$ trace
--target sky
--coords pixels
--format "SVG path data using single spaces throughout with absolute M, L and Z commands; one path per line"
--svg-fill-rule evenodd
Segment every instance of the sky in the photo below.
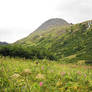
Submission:
M 92 0 L 0 0 L 0 41 L 5 41 L 9 43 L 12 43 L 27 36 L 28 35 L 38 28 L 42 23 L 49 19 L 54 18 L 61 18 L 65 20 L 70 23 L 79 23 L 87 20 L 91 20 L 92 18 Z

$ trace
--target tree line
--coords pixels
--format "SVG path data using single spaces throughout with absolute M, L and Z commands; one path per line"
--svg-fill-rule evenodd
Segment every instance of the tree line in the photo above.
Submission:
M 54 53 L 49 52 L 46 48 L 39 48 L 35 46 L 29 46 L 15 45 L 1 45 L 0 48 L 0 55 L 4 56 L 17 57 L 28 59 L 43 59 L 56 60 L 56 57 L 52 54 Z

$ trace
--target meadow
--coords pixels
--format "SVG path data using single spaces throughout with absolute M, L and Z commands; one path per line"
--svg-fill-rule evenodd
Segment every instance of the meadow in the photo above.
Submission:
M 85 65 L 81 64 L 83 65 L 75 64 L 63 64 L 57 61 L 44 60 L 34 60 L 26 59 L 14 58 L 4 57 L 0 57 L 0 92 L 92 92 L 92 66 L 90 65 Z

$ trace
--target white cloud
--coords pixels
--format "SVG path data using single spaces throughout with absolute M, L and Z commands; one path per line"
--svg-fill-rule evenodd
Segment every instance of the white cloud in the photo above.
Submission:
M 80 22 L 90 19 L 92 19 L 92 11 L 91 13 L 92 9 L 92 0 L 71 0 L 68 2 L 65 1 L 67 0 L 64 0 L 64 4 L 60 5 L 59 6 L 57 10 L 60 12 L 61 10 L 62 12 L 68 21 L 70 21 L 74 23 Z
M 92 4 L 91 6 L 92 0 L 60 0 L 0 0 L 0 41 L 14 42 L 15 41 L 21 38 L 26 36 L 36 29 L 42 23 L 47 20 L 51 18 L 57 17 L 65 19 L 66 21 L 75 23 L 87 20 L 87 19 L 91 19 L 92 14 L 91 9 L 92 11 Z

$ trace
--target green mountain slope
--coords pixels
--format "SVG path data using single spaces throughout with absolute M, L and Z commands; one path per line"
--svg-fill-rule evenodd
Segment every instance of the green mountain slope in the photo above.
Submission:
M 58 18 L 51 19 L 46 21 L 46 22 L 41 25 L 39 28 L 36 29 L 34 32 L 32 33 L 27 37 L 21 40 L 17 41 L 16 43 L 21 43 L 21 44 L 29 44 L 30 45 L 30 44 L 32 45 L 35 44 L 36 42 L 39 42 L 39 40 L 43 39 L 43 38 L 46 38 L 51 35 L 51 34 L 54 35 L 54 33 L 58 34 L 58 31 L 61 31 L 61 28 L 63 28 L 62 30 L 62 32 L 59 33 L 65 32 L 65 30 L 63 30 L 64 28 L 63 27 L 69 26 L 69 23 L 66 22 L 65 20 Z M 56 35 L 57 36 L 57 35 Z M 54 37 L 54 36 L 53 37 Z M 36 44 L 37 45 L 37 44 Z
M 45 24 L 46 23 L 42 24 L 42 27 L 40 26 L 38 29 L 39 29 L 40 27 L 40 30 L 38 30 L 35 31 L 27 37 L 23 39 L 16 42 L 16 44 L 29 45 L 29 46 L 34 45 L 38 47 L 44 47 L 48 49 L 60 59 L 65 58 L 67 58 L 68 62 L 70 62 L 82 60 L 86 60 L 87 62 L 91 62 L 92 58 L 92 26 L 90 22 L 90 25 L 88 25 L 90 21 L 88 21 L 81 23 L 73 25 L 68 24 L 68 23 L 63 20 L 61 20 L 64 24 L 64 22 L 67 23 L 63 25 L 62 22 L 60 26 L 60 24 L 56 25 L 58 23 L 54 22 L 55 23 L 57 23 L 53 25 L 55 26 L 51 26 L 47 28 L 46 26 L 44 28 L 46 29 L 44 29 L 43 28 L 43 25 L 45 25 Z M 68 58 L 74 55 L 76 57 L 70 58 Z M 48 25 L 49 23 L 46 22 Z M 43 29 L 43 30 L 41 30 L 41 29 L 42 28 Z

